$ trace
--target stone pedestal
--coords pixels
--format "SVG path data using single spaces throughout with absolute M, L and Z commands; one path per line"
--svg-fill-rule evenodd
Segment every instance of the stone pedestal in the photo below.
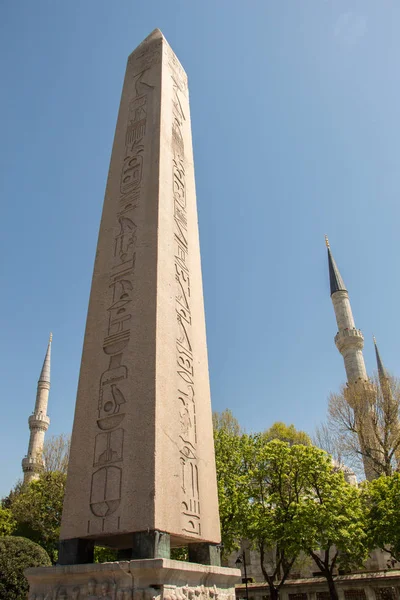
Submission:
M 181 600 L 234 600 L 235 596 L 234 584 L 240 582 L 240 571 L 236 569 L 203 565 L 166 559 L 148 559 L 144 560 L 124 561 L 110 563 L 31 568 L 24 571 L 30 586 L 29 600 Z

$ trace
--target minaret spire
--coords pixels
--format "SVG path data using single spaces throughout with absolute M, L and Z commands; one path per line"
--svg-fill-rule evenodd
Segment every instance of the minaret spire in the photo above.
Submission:
M 48 398 L 50 387 L 50 374 L 51 352 L 52 334 L 50 333 L 49 340 L 45 357 L 38 382 L 36 399 L 34 412 L 29 418 L 30 437 L 27 455 L 22 461 L 22 467 L 24 474 L 24 483 L 28 483 L 32 480 L 38 478 L 44 467 L 43 453 L 44 437 L 51 421 L 47 415 Z
M 375 336 L 373 336 L 373 339 L 375 350 L 377 365 L 379 378 L 382 382 L 382 379 L 387 379 L 388 375 L 382 361 L 377 344 Z
M 325 236 L 325 240 L 328 251 L 329 279 L 330 277 L 330 287 L 331 297 L 335 292 L 342 291 L 347 291 L 344 283 L 330 249 L 329 241 L 327 236 Z
M 50 385 L 50 377 L 51 355 L 51 349 L 52 337 L 52 333 L 50 333 L 48 345 L 45 357 L 40 375 L 39 380 L 39 381 L 48 382 Z
M 398 404 L 393 394 L 390 378 L 381 358 L 375 336 L 373 336 L 378 372 L 379 382 L 382 395 L 385 405 L 385 409 L 387 420 L 387 424 L 391 426 L 392 431 L 395 435 L 396 439 L 398 439 L 400 432 L 400 425 L 398 417 Z M 397 465 L 400 465 L 400 449 L 399 447 L 395 450 L 395 454 Z
M 378 372 L 379 382 L 381 390 L 383 397 L 387 404 L 387 407 L 391 406 L 396 413 L 397 411 L 394 405 L 394 400 L 392 392 L 390 379 L 388 374 L 385 368 L 379 352 L 375 336 L 373 336 L 376 357 Z
M 347 377 L 348 393 L 348 401 L 354 410 L 355 418 L 363 432 L 360 444 L 363 449 L 365 474 L 368 479 L 373 479 L 377 475 L 374 470 L 372 461 L 365 456 L 374 451 L 375 444 L 371 428 L 367 425 L 369 417 L 367 397 L 371 392 L 371 387 L 366 370 L 363 354 L 364 338 L 362 332 L 356 328 L 350 302 L 349 295 L 332 254 L 327 236 L 324 236 L 327 248 L 330 285 L 330 292 L 338 327 L 338 331 L 334 339 L 337 347 L 343 358 Z

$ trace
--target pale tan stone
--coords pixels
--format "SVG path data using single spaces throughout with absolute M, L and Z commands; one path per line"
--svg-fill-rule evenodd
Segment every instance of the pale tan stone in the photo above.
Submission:
M 234 600 L 235 595 L 234 586 L 241 574 L 237 569 L 202 565 L 165 559 L 148 559 L 144 560 L 83 565 L 30 568 L 25 571 L 30 587 L 30 597 L 40 596 L 55 600 L 74 598 L 78 600 L 98 600 L 170 600 Z
M 119 111 L 101 222 L 87 320 L 73 429 L 70 459 L 60 539 L 90 538 L 118 547 L 129 547 L 132 532 L 157 529 L 172 534 L 172 544 L 188 541 L 220 542 L 220 537 L 201 271 L 187 79 L 184 70 L 159 30 L 155 30 L 129 57 Z

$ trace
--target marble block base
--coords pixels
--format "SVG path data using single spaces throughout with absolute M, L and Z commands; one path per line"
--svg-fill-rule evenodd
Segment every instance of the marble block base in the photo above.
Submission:
M 146 559 L 96 564 L 29 568 L 24 571 L 29 583 L 29 600 L 231 600 L 235 599 L 234 584 L 240 582 L 240 571 L 236 569 L 204 565 L 167 559 Z

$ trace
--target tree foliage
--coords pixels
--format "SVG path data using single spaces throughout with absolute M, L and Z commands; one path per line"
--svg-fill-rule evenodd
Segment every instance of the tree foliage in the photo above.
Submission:
M 343 448 L 346 444 L 342 434 L 330 427 L 328 423 L 321 423 L 319 427 L 318 425 L 312 438 L 313 445 L 327 452 L 334 460 L 339 465 L 343 465 L 345 460 L 343 453 Z M 358 470 L 360 466 L 360 463 L 359 459 L 350 459 L 350 465 L 347 456 L 346 465 L 354 467 Z
M 1 503 L 2 508 L 7 508 L 8 510 L 11 506 L 13 501 L 20 493 L 23 487 L 23 483 L 22 480 L 19 480 L 14 487 L 6 497 L 2 498 Z
M 261 569 L 270 590 L 271 600 L 277 600 L 280 589 L 303 552 L 310 557 L 327 580 L 333 600 L 337 599 L 333 576 L 337 567 L 345 569 L 360 565 L 366 557 L 366 537 L 364 533 L 364 521 L 358 489 L 346 483 L 342 473 L 334 468 L 330 456 L 314 446 L 275 440 L 269 441 L 265 433 L 253 435 L 234 435 L 222 429 L 215 432 L 218 484 L 223 542 L 228 551 L 232 550 L 239 539 L 246 539 L 259 551 Z
M 213 423 L 213 427 L 214 431 L 218 431 L 223 430 L 228 433 L 234 435 L 238 436 L 242 434 L 242 430 L 238 421 L 234 416 L 230 409 L 225 409 L 222 413 L 214 412 L 212 416 Z
M 43 472 L 38 480 L 34 480 L 20 489 L 19 493 L 14 495 L 11 501 L 10 510 L 17 524 L 16 534 L 26 537 L 38 543 L 47 551 L 54 563 L 56 559 L 63 502 L 65 489 L 66 475 L 59 472 Z
M 298 516 L 303 548 L 312 558 L 323 576 L 327 579 L 331 598 L 337 600 L 337 595 L 333 577 L 335 568 L 339 568 L 347 571 L 361 566 L 368 556 L 367 538 L 365 532 L 365 521 L 359 489 L 347 483 L 344 479 L 343 473 L 333 468 L 331 458 L 322 451 L 316 448 L 308 448 L 306 454 L 302 460 L 302 468 L 305 474 L 305 486 L 300 504 Z
M 65 474 L 67 473 L 70 445 L 70 436 L 65 434 L 59 434 L 48 438 L 45 440 L 43 450 L 43 457 L 45 465 L 45 470 L 49 472 L 53 472 L 57 471 Z
M 302 548 L 297 516 L 300 496 L 302 492 L 302 479 L 296 455 L 307 449 L 305 446 L 297 445 L 290 447 L 288 443 L 275 440 L 267 442 L 263 434 L 242 437 L 245 470 L 242 480 L 246 501 L 243 505 L 242 520 L 245 536 L 259 552 L 261 569 L 269 587 L 272 600 L 277 598 L 280 590 Z
M 377 479 L 370 482 L 365 482 L 363 489 L 363 497 L 367 522 L 367 532 L 369 547 L 372 549 L 377 547 L 390 554 L 394 561 L 400 561 L 400 522 L 399 518 L 400 494 L 400 473 L 396 473 L 391 476 L 382 476 Z
M 318 444 L 337 458 L 336 454 L 340 455 L 340 462 L 345 462 L 359 474 L 364 472 L 366 463 L 371 472 L 369 476 L 376 477 L 382 475 L 391 476 L 400 466 L 400 427 L 399 423 L 400 401 L 400 380 L 394 377 L 388 376 L 384 378 L 374 375 L 366 385 L 342 386 L 339 393 L 330 395 L 328 405 L 328 423 L 317 430 Z
M 295 428 L 293 424 L 287 425 L 282 422 L 275 422 L 270 428 L 265 431 L 263 435 L 266 441 L 279 440 L 287 443 L 291 446 L 297 444 L 305 445 L 306 446 L 311 446 L 312 444 L 311 438 L 304 432 Z
M 238 548 L 238 541 L 243 535 L 241 523 L 241 517 L 242 507 L 244 500 L 243 486 L 242 483 L 244 462 L 243 464 L 242 436 L 232 433 L 232 429 L 227 429 L 223 428 L 214 429 L 214 437 L 218 492 L 220 521 L 221 525 L 221 535 L 223 547 L 223 553 L 228 554 L 233 550 Z
M 171 559 L 173 560 L 188 561 L 189 559 L 188 546 L 185 546 L 181 547 L 172 547 L 171 550 Z
M 10 509 L 6 508 L 0 508 L 0 536 L 8 536 L 12 534 L 16 528 L 16 522 Z
M 111 548 L 100 546 L 94 546 L 94 562 L 97 563 L 112 562 L 117 560 L 117 550 Z
M 0 538 L 0 597 L 9 600 L 26 600 L 28 589 L 28 583 L 23 573 L 27 567 L 50 566 L 52 562 L 44 549 L 30 540 L 22 537 L 6 536 Z

